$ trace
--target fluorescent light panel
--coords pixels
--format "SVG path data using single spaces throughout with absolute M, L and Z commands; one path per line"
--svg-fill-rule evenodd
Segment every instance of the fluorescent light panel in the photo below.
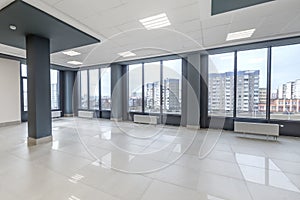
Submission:
M 82 65 L 84 63 L 77 61 L 70 61 L 66 63 L 69 63 L 67 64 L 78 65 Z
M 74 56 L 81 55 L 81 53 L 71 50 L 70 51 L 66 51 L 62 53 L 69 56 Z
M 155 29 L 165 27 L 171 25 L 171 24 L 166 14 L 164 13 L 157 15 L 146 18 L 139 20 L 147 30 Z
M 252 36 L 254 33 L 256 29 L 251 29 L 243 31 L 242 31 L 230 33 L 227 36 L 226 41 L 229 41 L 241 39 L 248 38 L 252 37 Z
M 136 54 L 130 51 L 125 51 L 127 52 L 117 53 L 121 56 L 124 57 L 129 57 L 136 56 Z

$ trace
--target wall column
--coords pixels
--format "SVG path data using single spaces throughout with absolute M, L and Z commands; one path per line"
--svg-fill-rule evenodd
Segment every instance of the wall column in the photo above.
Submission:
M 122 121 L 123 119 L 123 90 L 122 71 L 122 65 L 114 64 L 112 64 L 111 67 L 111 120 L 118 121 Z
M 51 109 L 50 86 L 50 43 L 49 39 L 34 35 L 27 35 L 26 38 L 26 51 L 28 71 L 28 144 L 36 144 L 45 142 L 52 141 L 52 130 Z
M 75 80 L 76 72 L 72 71 L 65 71 L 63 72 L 64 78 L 63 88 L 64 90 L 64 104 L 63 109 L 64 107 L 63 114 L 64 112 L 64 117 L 70 117 L 74 116 L 74 114 L 73 107 L 75 98 L 74 97 L 74 92 L 75 92 L 74 88 L 75 84 Z
M 200 57 L 200 53 L 196 53 L 194 54 L 188 55 L 187 60 L 187 98 L 186 102 L 187 104 L 187 108 L 186 106 L 187 112 L 187 118 L 186 122 L 188 128 L 194 128 L 199 129 L 200 127 L 200 69 L 201 64 Z

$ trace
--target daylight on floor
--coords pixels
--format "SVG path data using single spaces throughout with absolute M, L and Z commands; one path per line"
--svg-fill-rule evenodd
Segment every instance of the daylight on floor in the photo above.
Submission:
M 109 1 L 99 0 L 0 0 L 0 199 L 9 200 L 221 200 L 300 200 L 300 4 L 300 0 L 232 0 L 228 1 L 220 0 L 113 0 Z

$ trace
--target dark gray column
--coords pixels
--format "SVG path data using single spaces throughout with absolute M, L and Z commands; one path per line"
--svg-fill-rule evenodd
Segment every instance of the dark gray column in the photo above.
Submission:
M 63 112 L 65 117 L 72 117 L 74 113 L 73 112 L 74 99 L 73 96 L 75 89 L 74 91 L 75 77 L 75 72 L 73 71 L 64 71 L 64 81 L 63 85 L 64 89 L 64 108 Z
M 127 72 L 128 72 L 127 66 L 122 66 L 122 103 L 123 111 L 122 115 L 123 120 L 128 120 L 128 103 L 129 105 L 128 98 L 128 89 L 129 91 L 128 84 L 128 76 Z
M 28 72 L 28 141 L 35 144 L 41 142 L 52 140 L 51 111 L 50 86 L 50 46 L 49 39 L 33 35 L 27 35 L 26 38 L 26 48 Z
M 181 110 L 181 126 L 187 126 L 187 89 L 188 85 L 187 76 L 187 69 L 188 65 L 187 58 L 186 58 L 182 60 L 182 93 Z
M 200 84 L 200 103 L 201 101 L 200 108 L 200 124 L 201 128 L 208 128 L 208 55 L 201 55 L 201 67 L 200 65 L 201 70 L 201 74 L 200 79 L 201 77 Z
M 123 120 L 123 101 L 122 103 L 123 97 L 123 89 L 122 70 L 122 66 L 117 64 L 112 64 L 111 67 L 111 95 L 112 93 L 111 100 L 111 120 L 119 121 Z
M 199 52 L 194 54 L 188 55 L 187 62 L 188 60 L 187 71 L 187 102 L 186 100 L 187 106 L 187 127 L 192 128 L 200 128 L 200 56 Z

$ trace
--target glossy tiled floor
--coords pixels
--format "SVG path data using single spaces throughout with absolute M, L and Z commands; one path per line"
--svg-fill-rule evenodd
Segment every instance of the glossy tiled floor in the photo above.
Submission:
M 234 133 L 215 130 L 204 130 L 198 131 L 175 127 L 170 127 L 139 125 L 127 122 L 121 122 L 117 123 L 106 120 L 87 120 L 71 118 L 69 119 L 61 119 L 53 121 L 53 143 L 29 147 L 26 143 L 27 123 L 15 126 L 0 128 L 0 199 L 10 200 L 14 199 L 31 200 L 64 200 L 93 200 L 97 199 L 106 200 L 116 199 L 133 200 L 137 199 L 148 200 L 195 200 L 255 200 L 300 199 L 300 138 L 280 137 L 278 141 L 266 141 L 264 137 L 251 136 L 241 137 Z

